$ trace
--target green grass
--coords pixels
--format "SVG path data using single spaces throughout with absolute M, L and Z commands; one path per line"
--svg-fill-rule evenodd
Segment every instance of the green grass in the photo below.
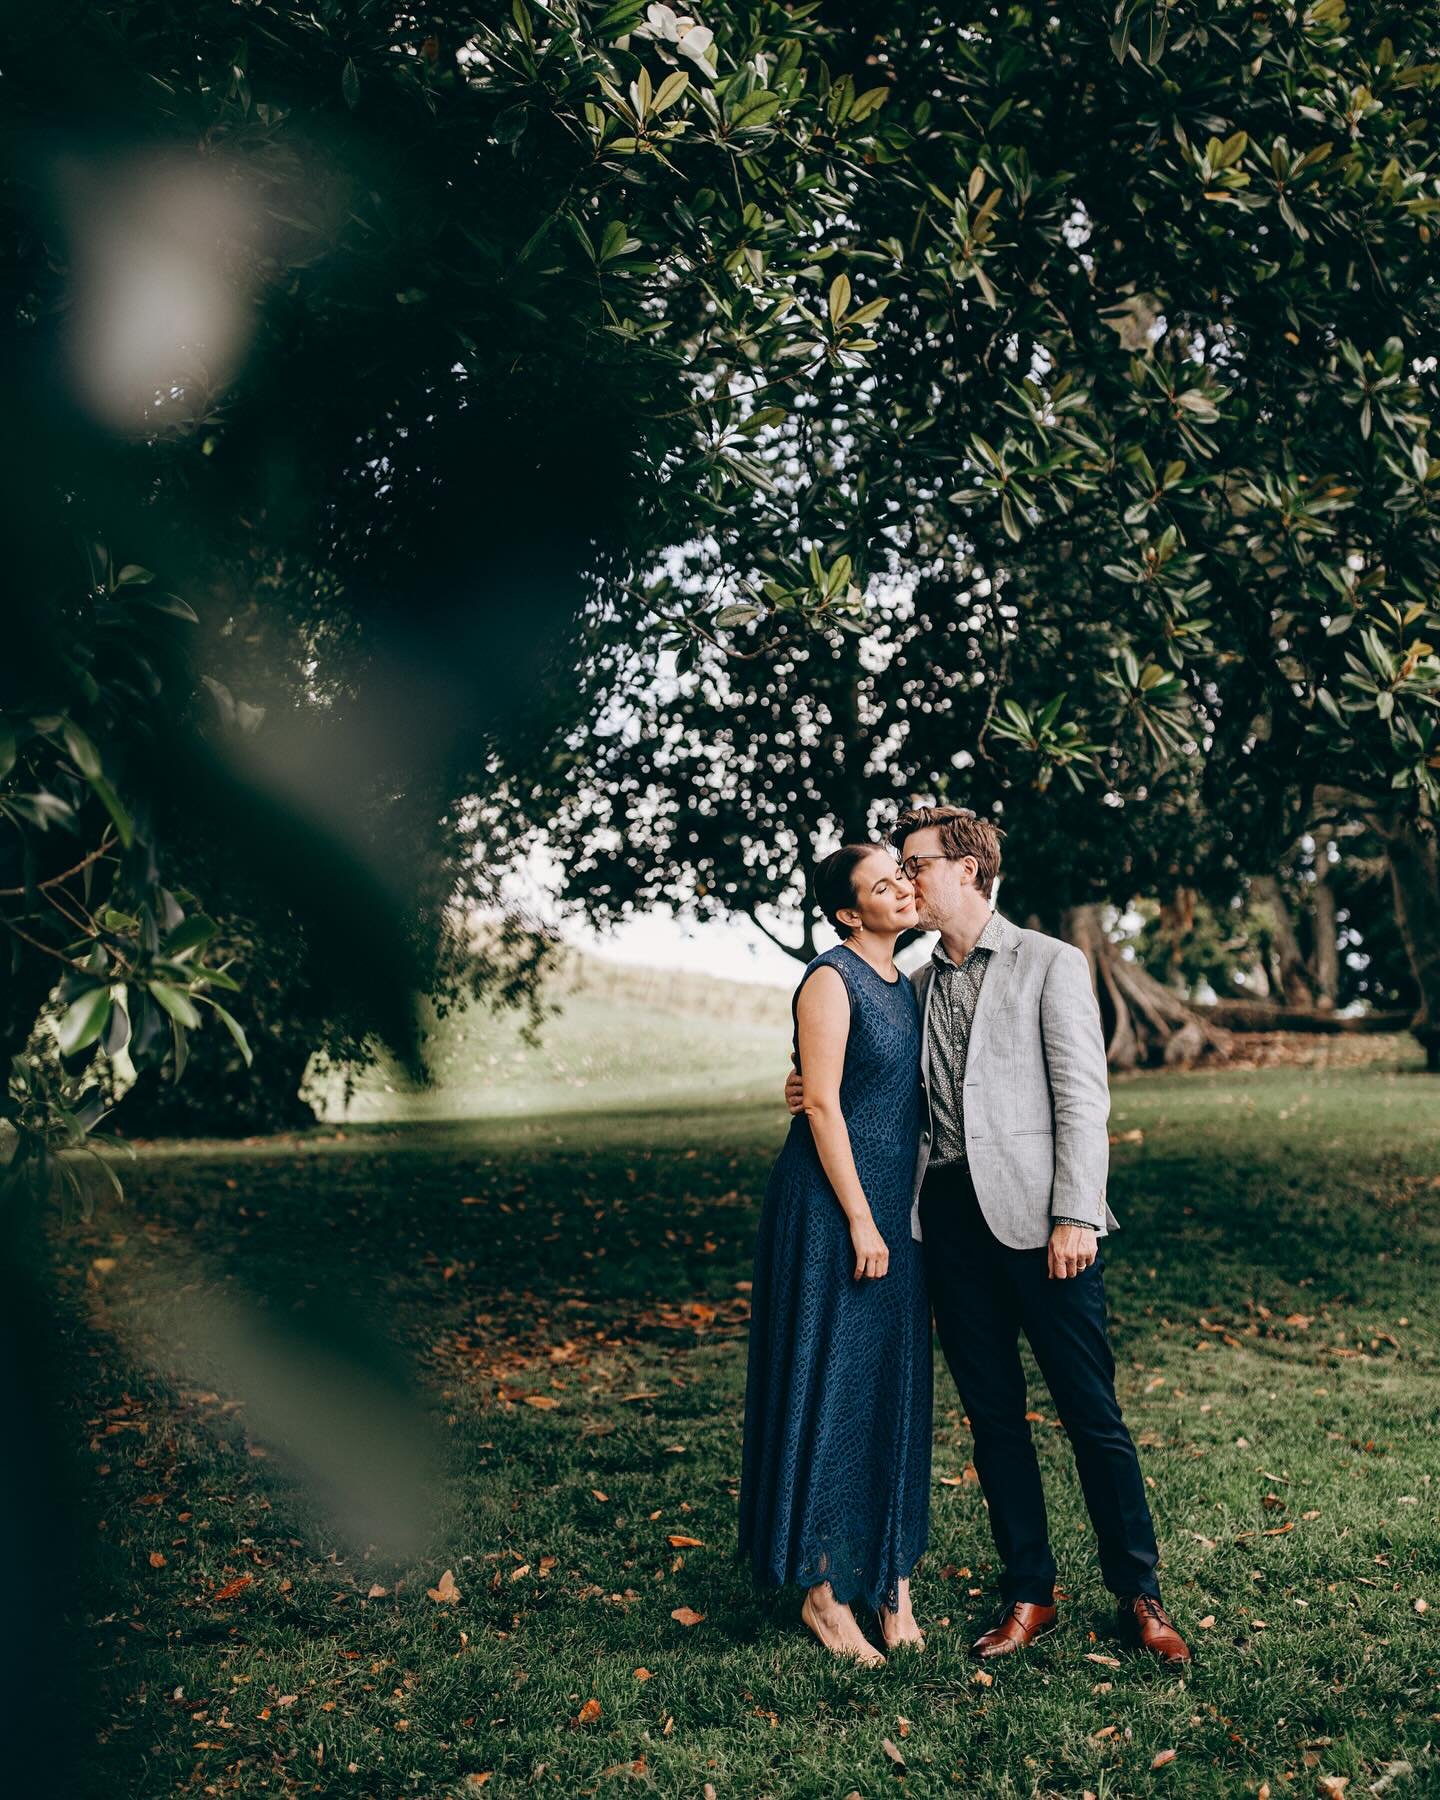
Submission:
M 977 1488 L 939 1482 L 965 1470 L 968 1435 L 939 1364 L 931 1544 L 914 1586 L 930 1649 L 872 1672 L 831 1662 L 796 1627 L 797 1593 L 756 1593 L 733 1551 L 749 1267 L 758 1198 L 782 1132 L 769 1066 L 705 1102 L 505 1120 L 352 1130 L 268 1145 L 157 1148 L 125 1171 L 130 1200 L 55 1241 L 75 1350 L 68 1367 L 90 1563 L 76 1681 L 99 1705 L 79 1720 L 88 1793 L 701 1796 L 996 1795 L 1315 1795 L 1320 1775 L 1349 1776 L 1352 1800 L 1396 1762 L 1395 1797 L 1437 1792 L 1437 1325 L 1433 1269 L 1440 1193 L 1440 1087 L 1400 1052 L 1375 1069 L 1149 1076 L 1116 1083 L 1113 1129 L 1145 1136 L 1115 1147 L 1110 1196 L 1122 1223 L 1106 1254 L 1121 1396 L 1153 1490 L 1167 1598 L 1199 1652 L 1183 1679 L 1117 1654 L 1073 1468 L 1038 1381 L 1031 1396 L 1066 1601 L 1063 1633 L 978 1686 L 964 1646 L 995 1603 L 993 1555 Z M 348 1343 L 364 1375 L 338 1382 L 327 1357 Z M 426 1597 L 447 1568 L 461 1591 L 453 1605 Z M 688 1629 L 669 1616 L 684 1605 L 706 1616 Z

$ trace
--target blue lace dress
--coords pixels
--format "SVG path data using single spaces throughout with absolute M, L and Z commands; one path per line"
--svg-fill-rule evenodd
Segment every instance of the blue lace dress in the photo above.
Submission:
M 843 943 L 810 962 L 795 993 L 819 967 L 834 967 L 845 981 L 852 1007 L 840 1095 L 858 1176 L 891 1257 L 885 1277 L 856 1281 L 848 1223 L 821 1165 L 806 1115 L 796 1115 L 767 1185 L 755 1251 L 740 1497 L 740 1544 L 760 1585 L 831 1583 L 837 1601 L 894 1605 L 898 1581 L 908 1576 L 927 1543 L 931 1452 L 931 1328 L 920 1246 L 910 1234 L 912 1184 L 921 1120 L 918 1005 L 909 979 L 888 982 Z

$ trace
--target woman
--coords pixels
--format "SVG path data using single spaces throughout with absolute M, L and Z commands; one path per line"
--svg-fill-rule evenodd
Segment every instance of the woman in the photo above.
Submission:
M 931 1436 L 931 1330 L 919 1245 L 910 1238 L 912 1182 L 920 1128 L 919 1017 L 912 984 L 893 965 L 896 936 L 917 924 L 913 890 L 883 847 L 852 843 L 822 861 L 814 878 L 816 900 L 842 941 L 809 963 L 792 1001 L 797 1059 L 805 1080 L 805 1112 L 796 1116 L 767 1186 L 755 1254 L 740 1503 L 740 1541 L 760 1585 L 799 1584 L 807 1589 L 800 1618 L 826 1648 L 873 1665 L 885 1662 L 850 1610 L 858 1598 L 877 1610 L 886 1647 L 925 1645 L 911 1609 L 908 1576 L 927 1542 Z

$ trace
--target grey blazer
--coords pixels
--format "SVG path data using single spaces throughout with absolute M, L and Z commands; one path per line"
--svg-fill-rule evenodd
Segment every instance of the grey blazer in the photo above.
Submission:
M 964 1082 L 964 1132 L 970 1172 L 986 1223 L 1000 1241 L 1020 1250 L 1046 1245 L 1054 1214 L 1089 1220 L 1101 1234 L 1119 1227 L 1107 1204 L 1109 1089 L 1100 1016 L 1086 957 L 1080 950 L 1044 933 L 1021 928 L 996 913 L 1003 937 L 982 982 L 967 1055 Z M 933 1126 L 928 1104 L 929 1086 L 937 1078 L 930 1065 L 929 1008 L 933 990 L 933 965 L 928 961 L 912 978 L 922 1012 L 921 1065 L 928 1100 L 915 1172 L 911 1222 L 912 1238 L 920 1239 L 919 1195 L 930 1154 Z

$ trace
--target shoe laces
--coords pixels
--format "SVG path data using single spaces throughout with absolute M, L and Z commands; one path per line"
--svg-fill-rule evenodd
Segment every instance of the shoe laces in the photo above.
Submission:
M 1142 1594 L 1131 1604 L 1134 1609 L 1143 1611 L 1154 1621 L 1173 1629 L 1173 1622 L 1156 1595 Z

